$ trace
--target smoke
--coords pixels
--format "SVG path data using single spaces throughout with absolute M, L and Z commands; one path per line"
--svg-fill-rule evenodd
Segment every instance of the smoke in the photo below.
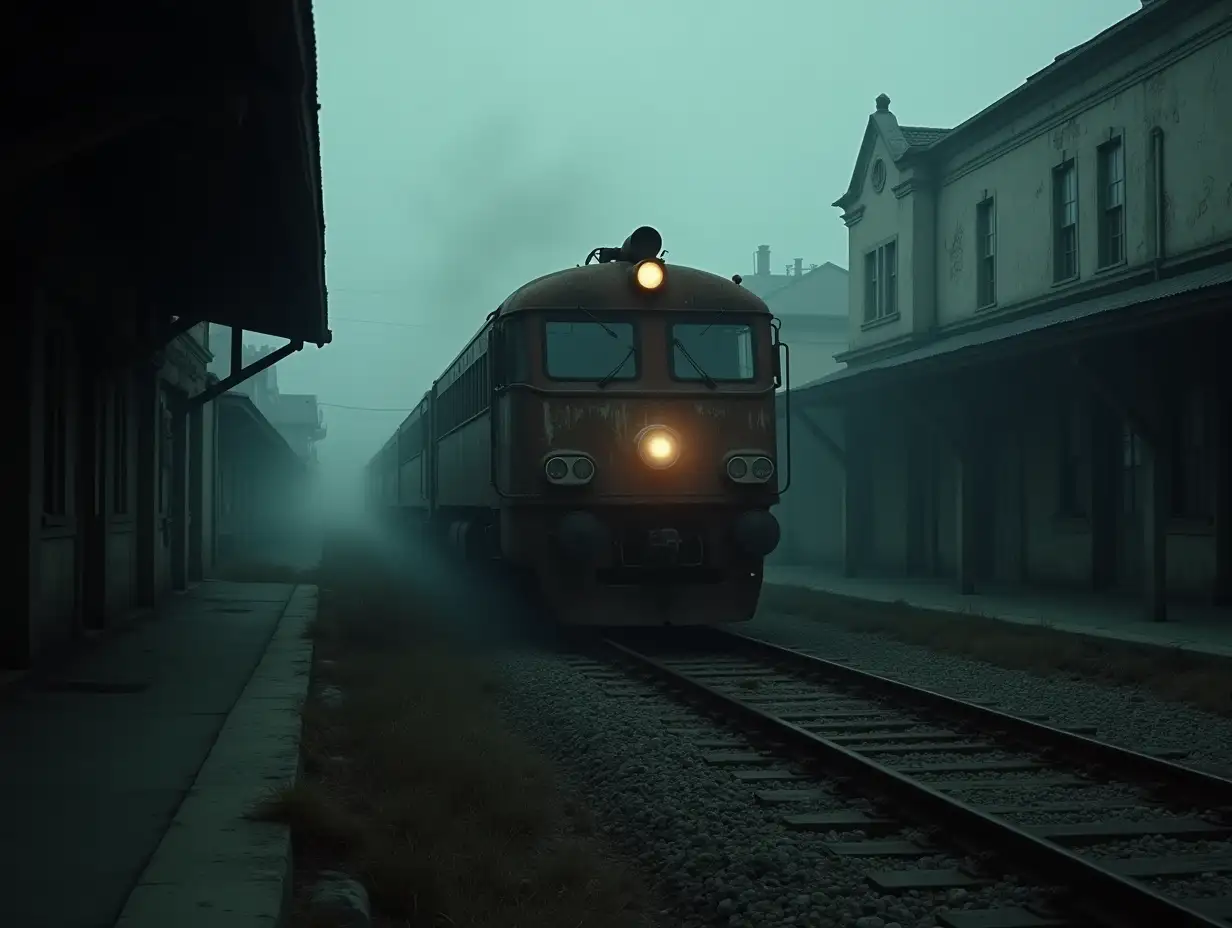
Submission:
M 474 325 L 524 282 L 583 260 L 601 223 L 596 203 L 603 190 L 594 159 L 578 139 L 553 138 L 506 114 L 487 120 L 452 140 L 430 188 L 413 201 L 415 238 L 425 244 L 415 272 L 429 312 L 453 320 L 460 313 Z

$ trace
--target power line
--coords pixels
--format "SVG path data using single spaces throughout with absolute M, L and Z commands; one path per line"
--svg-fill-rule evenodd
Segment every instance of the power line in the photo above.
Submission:
M 401 407 L 371 407 L 318 402 L 318 406 L 322 407 L 348 410 L 390 413 L 396 412 L 405 413 L 411 412 L 414 407 L 405 408 Z

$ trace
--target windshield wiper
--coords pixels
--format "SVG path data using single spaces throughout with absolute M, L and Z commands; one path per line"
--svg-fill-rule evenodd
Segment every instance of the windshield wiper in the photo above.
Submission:
M 715 389 L 717 385 L 713 378 L 707 373 L 689 353 L 681 341 L 677 338 L 673 336 L 672 341 L 673 346 L 679 349 L 682 354 L 702 379 L 704 384 L 710 389 Z
M 613 338 L 619 340 L 617 333 L 613 330 L 584 306 L 579 306 L 578 309 L 584 313 L 608 335 Z
M 601 389 L 605 388 L 620 372 L 631 357 L 635 355 L 636 350 L 635 346 L 630 345 L 627 352 L 617 366 L 601 379 L 597 383 L 597 387 Z

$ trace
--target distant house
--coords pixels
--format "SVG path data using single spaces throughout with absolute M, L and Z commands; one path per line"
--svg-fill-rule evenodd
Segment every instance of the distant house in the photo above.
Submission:
M 216 496 L 217 552 L 221 561 L 270 560 L 310 563 L 315 558 L 310 520 L 314 502 L 317 461 L 316 444 L 326 433 L 316 395 L 280 393 L 275 366 L 260 371 L 218 398 L 219 420 L 217 444 L 218 491 Z M 212 338 L 216 349 L 207 370 L 221 380 L 230 372 L 230 340 L 224 326 Z M 242 363 L 248 367 L 276 350 L 268 346 L 242 345 Z
M 782 324 L 781 337 L 790 347 L 790 378 L 792 386 L 801 386 L 827 375 L 843 366 L 834 357 L 847 349 L 848 271 L 830 262 L 805 269 L 799 257 L 781 274 L 770 273 L 770 246 L 762 245 L 758 247 L 755 274 L 743 278 L 742 285 L 762 298 Z
M 256 409 L 278 432 L 301 459 L 313 467 L 317 459 L 316 443 L 325 437 L 326 431 L 316 394 L 286 394 L 279 391 L 276 367 L 272 366 L 255 374 L 231 391 L 248 397 Z M 224 333 L 215 337 L 216 352 L 208 370 L 220 378 L 225 377 L 230 368 L 229 342 Z M 275 350 L 269 346 L 243 345 L 243 365 L 249 365 Z

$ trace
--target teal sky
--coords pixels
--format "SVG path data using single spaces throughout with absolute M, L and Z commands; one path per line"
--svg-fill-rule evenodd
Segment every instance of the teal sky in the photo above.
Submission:
M 637 224 L 653 224 L 662 232 L 669 259 L 726 274 L 749 272 L 755 246 L 767 242 L 777 271 L 795 258 L 846 265 L 846 231 L 830 203 L 845 189 L 874 98 L 884 91 L 902 124 L 951 127 L 998 99 L 1055 57 L 1139 8 L 1139 0 L 1039 0 L 1019 4 L 981 0 L 842 2 L 835 0 L 676 0 L 627 6 L 559 0 L 507 4 L 491 0 L 318 0 L 316 10 L 331 325 L 336 340 L 324 349 L 309 348 L 278 365 L 283 391 L 317 393 L 324 404 L 409 409 L 498 302 L 528 278 L 579 262 L 598 244 L 618 244 Z M 397 425 L 400 414 L 326 407 L 329 436 L 319 449 L 326 472 L 347 481 Z

